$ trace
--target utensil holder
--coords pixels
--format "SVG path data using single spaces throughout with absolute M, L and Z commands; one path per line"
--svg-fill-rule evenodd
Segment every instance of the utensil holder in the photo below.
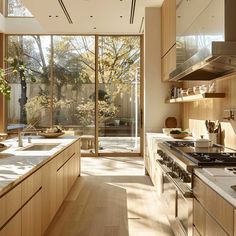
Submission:
M 207 133 L 205 136 L 205 138 L 210 140 L 211 141 L 211 145 L 218 144 L 219 142 L 219 134 L 217 133 Z

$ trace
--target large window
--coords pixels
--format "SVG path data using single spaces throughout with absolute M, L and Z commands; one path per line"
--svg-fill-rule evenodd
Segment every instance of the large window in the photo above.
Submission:
M 23 78 L 12 75 L 8 77 L 12 90 L 11 97 L 8 103 L 8 132 L 31 124 L 38 128 L 44 128 L 56 125 L 60 125 L 67 129 L 72 130 L 83 138 L 82 149 L 88 153 L 125 152 L 140 152 L 140 113 L 141 109 L 140 102 L 140 36 L 98 36 L 96 41 L 96 36 L 63 36 L 55 35 L 49 36 L 27 35 L 8 36 L 8 57 L 24 63 L 27 68 L 31 69 L 36 80 L 32 83 L 31 78 Z
M 16 17 L 32 17 L 32 15 L 28 9 L 22 4 L 20 0 L 7 0 L 7 16 Z

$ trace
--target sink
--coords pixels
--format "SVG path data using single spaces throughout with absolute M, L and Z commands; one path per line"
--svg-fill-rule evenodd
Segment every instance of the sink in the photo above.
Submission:
M 40 143 L 35 144 L 37 143 L 33 144 L 27 147 L 22 148 L 18 151 L 49 151 L 59 145 L 60 144 L 56 143 L 58 144 L 50 143 L 51 144 L 43 143 L 38 144 Z

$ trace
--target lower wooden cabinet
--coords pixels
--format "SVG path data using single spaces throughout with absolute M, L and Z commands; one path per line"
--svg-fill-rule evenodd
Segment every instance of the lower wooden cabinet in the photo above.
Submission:
M 226 236 L 228 235 L 216 220 L 206 211 L 196 199 L 194 199 L 194 211 L 193 215 L 195 231 L 194 235 L 201 236 Z
M 234 236 L 235 227 L 234 224 L 234 218 L 236 217 L 234 207 L 230 204 L 200 179 L 194 175 L 193 184 L 193 192 L 196 199 L 194 199 L 193 213 L 193 217 L 194 225 L 201 236 Z
M 38 236 L 43 235 L 71 188 L 77 178 L 80 174 L 80 142 L 79 140 L 69 147 L 46 163 L 45 165 L 25 179 L 15 187 L 7 193 L 0 197 L 0 236 Z
M 44 233 L 49 225 L 51 221 L 56 213 L 57 209 L 56 198 L 56 184 L 57 162 L 56 158 L 55 158 L 50 161 L 44 166 L 42 168 L 42 213 L 43 211 L 42 220 L 42 232 Z
M 208 212 L 209 216 L 213 217 L 215 220 L 227 234 L 226 235 L 234 236 L 234 207 L 225 200 L 218 194 L 200 179 L 198 177 L 194 176 L 193 183 L 193 192 L 195 197 L 200 204 L 206 212 Z M 210 220 L 208 226 L 212 224 Z M 201 232 L 197 226 L 198 231 L 201 233 Z M 196 221 L 196 216 L 195 219 Z M 205 222 L 207 221 L 206 219 Z M 223 233 L 222 236 L 224 235 Z
M 0 230 L 0 236 L 20 236 L 22 235 L 21 228 L 22 225 L 21 220 L 21 211 L 19 212 L 5 225 L 3 229 Z
M 42 194 L 42 189 L 40 189 L 27 203 L 22 209 L 21 215 L 22 213 L 22 236 L 38 236 L 42 235 L 42 204 L 42 198 L 41 200 Z

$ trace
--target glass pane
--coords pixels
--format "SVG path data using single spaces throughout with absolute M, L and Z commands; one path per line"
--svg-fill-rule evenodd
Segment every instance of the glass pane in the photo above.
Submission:
M 50 50 L 50 36 L 8 36 L 8 57 L 13 59 L 18 63 L 24 63 L 27 68 L 31 69 L 36 80 L 36 82 L 32 82 L 30 77 L 27 73 L 25 80 L 22 76 L 15 76 L 9 64 L 8 77 L 11 87 L 11 97 L 8 103 L 8 130 L 11 131 L 16 129 L 25 127 L 26 124 L 31 124 L 37 127 L 45 127 L 50 126 L 50 115 L 49 111 L 50 103 L 50 77 L 49 72 Z
M 101 36 L 99 39 L 99 70 L 98 74 L 99 84 L 99 97 L 98 106 L 99 112 L 98 116 L 99 122 L 99 152 L 104 152 L 108 153 L 113 152 L 140 152 L 140 136 L 139 132 L 140 128 L 139 116 L 140 112 L 140 36 Z
M 82 152 L 95 153 L 95 76 L 95 36 L 53 36 L 54 60 L 54 104 L 53 123 L 56 125 L 60 125 L 74 131 L 74 134 L 81 135 L 82 141 Z
M 8 4 L 8 11 L 7 15 L 9 16 L 22 17 L 28 17 L 32 16 L 32 15 L 29 10 L 25 7 L 24 6 L 21 2 L 20 0 L 7 0 Z

